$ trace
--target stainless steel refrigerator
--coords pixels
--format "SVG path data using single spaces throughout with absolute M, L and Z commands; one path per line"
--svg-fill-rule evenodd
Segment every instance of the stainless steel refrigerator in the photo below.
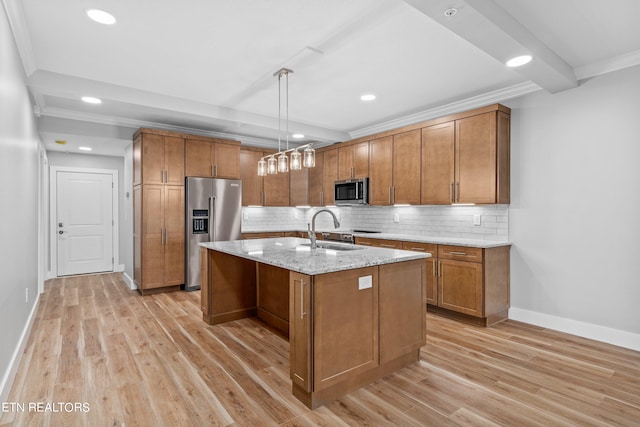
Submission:
M 241 180 L 187 177 L 185 188 L 186 193 L 185 202 L 185 231 L 186 235 L 185 250 L 185 290 L 190 291 L 200 289 L 200 251 L 199 242 L 235 240 L 241 239 L 241 212 L 242 184 Z

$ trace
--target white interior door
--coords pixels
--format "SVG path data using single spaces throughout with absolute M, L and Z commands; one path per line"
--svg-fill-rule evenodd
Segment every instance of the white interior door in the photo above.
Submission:
M 57 276 L 113 271 L 113 208 L 112 204 L 113 178 L 111 174 L 69 172 L 58 171 L 56 175 L 56 213 L 57 259 Z

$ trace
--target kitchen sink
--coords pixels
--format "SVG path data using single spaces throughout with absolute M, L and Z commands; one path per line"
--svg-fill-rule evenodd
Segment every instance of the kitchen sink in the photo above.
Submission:
M 318 242 L 316 246 L 319 249 L 331 250 L 340 251 L 351 251 L 355 250 L 366 249 L 364 247 L 348 244 L 333 243 L 325 242 Z M 301 245 L 301 246 L 310 248 L 311 244 L 309 243 L 305 243 Z

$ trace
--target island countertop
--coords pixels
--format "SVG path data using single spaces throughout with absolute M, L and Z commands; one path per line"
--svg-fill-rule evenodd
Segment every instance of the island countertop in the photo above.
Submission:
M 371 266 L 429 258 L 430 254 L 411 251 L 337 243 L 330 244 L 339 248 L 343 247 L 348 250 L 338 250 L 318 248 L 312 251 L 309 246 L 309 239 L 285 237 L 287 238 L 273 238 L 227 241 L 201 243 L 200 246 L 209 249 L 270 265 L 309 275 L 316 275 Z M 327 242 L 318 241 L 319 246 Z

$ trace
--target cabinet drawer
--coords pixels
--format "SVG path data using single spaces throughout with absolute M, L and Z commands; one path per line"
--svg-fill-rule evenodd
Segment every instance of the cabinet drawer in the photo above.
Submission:
M 459 260 L 482 263 L 483 261 L 483 249 L 479 248 L 459 246 L 438 245 L 438 257 L 445 259 Z
M 284 232 L 259 232 L 257 233 L 242 233 L 242 236 L 241 236 L 243 240 L 250 239 L 274 238 L 276 238 L 284 237 Z
M 435 244 L 415 242 L 410 242 L 404 241 L 406 242 L 402 242 L 402 249 L 412 251 L 416 251 L 430 253 L 433 257 L 437 257 L 437 245 Z
M 402 249 L 402 242 L 393 240 L 369 238 L 356 237 L 355 243 L 359 245 L 372 246 L 387 248 L 392 249 Z

